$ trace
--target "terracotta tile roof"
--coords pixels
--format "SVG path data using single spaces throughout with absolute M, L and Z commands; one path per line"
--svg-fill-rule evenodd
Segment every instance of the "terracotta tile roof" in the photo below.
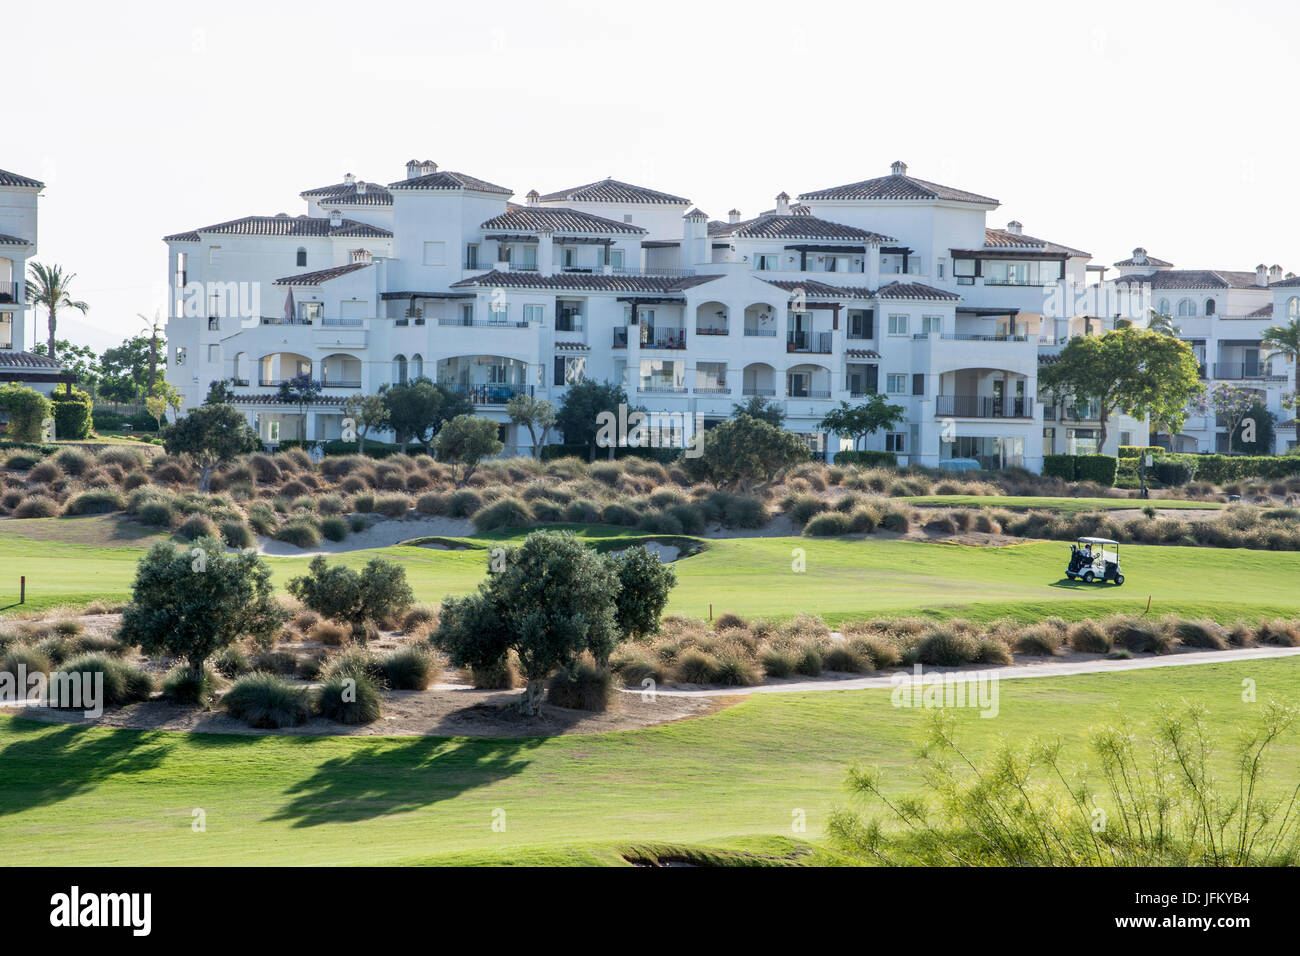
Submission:
M 1239 289 L 1266 288 L 1256 285 L 1256 272 L 1221 270 L 1166 270 L 1156 272 L 1150 275 L 1132 275 L 1119 277 L 1113 281 L 1117 283 L 1131 284 L 1136 283 L 1149 283 L 1152 289 Z
M 881 358 L 881 354 L 872 349 L 856 349 L 850 348 L 845 350 L 846 356 L 850 358 L 856 358 L 877 359 Z
M 0 234 L 0 245 L 28 245 L 28 240 L 13 236 L 4 234 Z
M 1273 306 L 1270 304 L 1262 307 L 1248 314 L 1248 318 L 1256 318 L 1271 319 L 1274 311 Z
M 388 188 L 377 183 L 365 183 L 364 192 L 358 192 L 358 181 L 345 182 L 304 191 L 299 195 L 305 199 L 316 200 L 319 204 L 334 203 L 342 205 L 391 205 L 393 201 L 391 192 Z
M 1292 429 L 1297 427 L 1297 420 L 1294 418 L 1277 422 L 1274 427 L 1279 428 Z
M 562 201 L 603 202 L 625 204 L 641 203 L 687 205 L 691 202 L 685 198 L 616 180 L 610 177 L 599 181 L 547 194 L 540 197 L 540 201 L 547 202 Z
M 1300 276 L 1296 276 L 1291 278 L 1281 280 L 1271 283 L 1271 288 L 1291 288 L 1300 287 Z
M 648 233 L 645 228 L 563 207 L 524 206 L 509 204 L 505 213 L 483 222 L 480 227 L 485 230 L 501 230 L 530 233 L 540 231 L 548 231 L 554 233 L 581 233 L 642 235 Z
M 894 281 L 877 290 L 876 297 L 883 299 L 904 299 L 950 301 L 960 301 L 961 297 L 957 294 L 919 283 L 907 283 Z
M 894 241 L 892 237 L 803 214 L 779 215 L 771 214 L 740 222 L 720 224 L 719 228 L 709 227 L 709 236 L 717 238 L 801 239 L 842 240 L 852 240 L 876 243 Z
M 1138 266 L 1148 265 L 1159 267 L 1172 267 L 1172 263 L 1147 255 L 1143 262 L 1139 262 L 1133 257 L 1128 258 L 1114 263 L 1115 267 Z
M 1068 257 L 1084 257 L 1091 258 L 1091 253 L 1027 235 L 1003 230 L 985 228 L 985 249 L 1023 250 L 1027 251 L 1059 253 Z
M 6 350 L 0 350 L 0 368 L 15 368 L 34 369 L 52 371 L 61 371 L 65 368 L 60 362 L 51 359 L 46 355 L 24 351 Z
M 797 199 L 804 201 L 813 200 L 942 200 L 997 205 L 999 200 L 915 178 L 904 173 L 884 176 L 800 194 Z
M 298 286 L 314 286 L 368 267 L 373 264 L 369 262 L 356 262 L 292 276 L 283 277 L 274 281 L 273 285 Z
M 452 171 L 438 171 L 427 175 L 403 180 L 388 184 L 389 190 L 424 189 L 454 190 L 459 189 L 508 195 L 514 194 L 512 189 L 496 185 L 469 175 Z
M 451 284 L 451 288 L 492 287 L 603 291 L 629 293 L 664 294 L 679 293 L 696 286 L 722 277 L 715 274 L 686 277 L 670 277 L 635 275 L 607 275 L 600 273 L 561 273 L 545 276 L 537 272 L 499 272 L 495 270 L 478 276 L 474 276 Z
M 558 351 L 590 351 L 590 347 L 587 344 L 579 342 L 556 342 L 554 348 Z
M 163 237 L 165 241 L 198 241 L 200 233 L 259 236 L 354 237 L 392 238 L 392 231 L 344 218 L 338 226 L 331 226 L 329 218 L 301 216 L 295 217 L 280 214 L 276 216 L 250 216 Z
M 959 301 L 961 297 L 957 294 L 919 283 L 891 282 L 874 291 L 864 287 L 844 287 L 814 280 L 797 281 L 763 279 L 768 283 L 791 293 L 800 288 L 807 297 L 818 299 L 828 298 L 879 299 L 905 299 L 935 301 Z
M 0 186 L 39 188 L 43 188 L 45 184 L 37 180 L 4 170 L 0 168 Z

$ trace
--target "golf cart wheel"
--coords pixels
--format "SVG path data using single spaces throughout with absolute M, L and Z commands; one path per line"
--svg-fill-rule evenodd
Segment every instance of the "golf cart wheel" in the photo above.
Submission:
M 1123 574 L 1117 574 L 1115 580 L 1115 584 L 1118 586 L 1124 584 L 1124 578 Z
M 1067 572 L 1066 575 L 1067 579 L 1072 580 L 1076 579 L 1075 578 L 1075 574 L 1071 572 Z
M 1086 571 L 1082 576 L 1083 582 L 1089 584 L 1093 583 L 1094 575 L 1092 571 Z

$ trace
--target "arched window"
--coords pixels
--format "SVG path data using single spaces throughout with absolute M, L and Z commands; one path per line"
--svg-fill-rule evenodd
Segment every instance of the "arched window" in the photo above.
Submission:
M 296 254 L 296 265 L 299 267 L 305 267 L 307 264 L 307 250 L 303 247 L 299 247 Z
M 1300 319 L 1300 297 L 1292 297 L 1288 300 L 1287 307 L 1287 314 L 1289 319 L 1294 320 Z
M 1196 312 L 1194 303 L 1189 299 L 1184 299 L 1179 301 L 1177 313 L 1179 317 L 1190 317 L 1195 316 Z
M 1216 303 L 1214 299 L 1211 298 L 1206 300 L 1204 314 L 1207 316 L 1211 316 L 1216 314 Z
M 1160 299 L 1157 308 L 1158 313 L 1165 315 L 1170 315 L 1170 303 L 1168 299 Z
M 409 375 L 412 380 L 418 379 L 424 377 L 423 361 L 422 357 L 418 352 L 411 357 L 409 364 Z
M 392 378 L 393 382 L 400 384 L 406 384 L 408 380 L 407 358 L 403 355 L 399 354 L 393 359 Z

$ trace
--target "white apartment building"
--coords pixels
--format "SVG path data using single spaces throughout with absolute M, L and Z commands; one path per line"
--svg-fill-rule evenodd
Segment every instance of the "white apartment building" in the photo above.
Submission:
M 1210 389 L 1220 382 L 1232 383 L 1258 396 L 1275 418 L 1275 453 L 1281 453 L 1296 444 L 1295 413 L 1282 407 L 1283 396 L 1295 392 L 1295 363 L 1283 358 L 1267 359 L 1269 350 L 1260 343 L 1265 329 L 1300 318 L 1300 284 L 1292 273 L 1284 276 L 1281 266 L 1258 265 L 1254 271 L 1211 269 L 1175 269 L 1172 263 L 1153 257 L 1139 246 L 1129 258 L 1114 264 L 1121 274 L 1110 282 L 1121 287 L 1142 286 L 1153 310 L 1172 317 L 1178 336 L 1192 346 L 1200 363 L 1202 378 Z M 1229 452 L 1229 439 L 1226 428 L 1211 407 L 1208 414 L 1190 417 L 1178 435 L 1157 437 L 1159 442 L 1178 452 Z
M 621 382 L 633 405 L 712 423 L 730 416 L 732 404 L 763 395 L 784 404 L 788 426 L 828 456 L 846 444 L 817 424 L 839 400 L 855 401 L 877 390 L 907 410 L 898 429 L 870 437 L 867 447 L 898 452 L 901 461 L 935 466 L 943 459 L 972 458 L 987 466 L 1041 467 L 1046 424 L 1037 395 L 1040 339 L 1053 348 L 1080 322 L 1064 293 L 1087 284 L 1089 253 L 1027 235 L 1018 222 L 988 228 L 997 199 L 915 178 L 900 161 L 883 176 L 790 196 L 781 191 L 770 211 L 713 221 L 684 197 L 611 179 L 513 201 L 514 190 L 414 159 L 402 179 L 382 186 L 355 179 L 302 192 L 306 214 L 247 217 L 166 236 L 175 293 L 166 333 L 173 355 L 166 372 L 190 406 L 201 403 L 213 380 L 231 381 L 237 402 L 265 440 L 339 437 L 346 397 L 422 375 L 467 393 L 480 413 L 501 421 L 507 449 L 527 451 L 528 434 L 507 424 L 502 406 L 522 391 L 557 401 L 580 378 Z M 322 383 L 322 398 L 305 412 L 278 402 L 275 386 L 302 373 Z
M 61 383 L 73 379 L 58 362 L 30 351 L 34 338 L 33 310 L 26 300 L 27 263 L 36 256 L 38 233 L 38 200 L 45 183 L 0 168 L 0 382 L 20 382 L 47 393 Z

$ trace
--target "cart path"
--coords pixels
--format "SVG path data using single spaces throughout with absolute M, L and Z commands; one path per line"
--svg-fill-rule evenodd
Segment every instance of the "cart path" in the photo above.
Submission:
M 994 676 L 1003 679 L 1070 676 L 1096 673 L 1286 657 L 1300 655 L 1300 647 L 1265 646 L 1217 651 L 1176 652 L 1168 655 L 1147 655 L 1140 658 L 1061 661 L 1045 661 L 987 668 L 975 667 L 925 667 L 923 677 L 939 674 Z M 887 674 L 864 677 L 828 677 L 804 680 L 787 679 L 750 687 L 710 687 L 679 689 L 656 689 L 656 694 L 682 696 L 743 696 L 756 693 L 796 693 L 844 690 L 893 688 L 896 678 L 913 676 L 915 671 L 899 668 Z M 627 693 L 643 693 L 640 688 L 626 688 Z

